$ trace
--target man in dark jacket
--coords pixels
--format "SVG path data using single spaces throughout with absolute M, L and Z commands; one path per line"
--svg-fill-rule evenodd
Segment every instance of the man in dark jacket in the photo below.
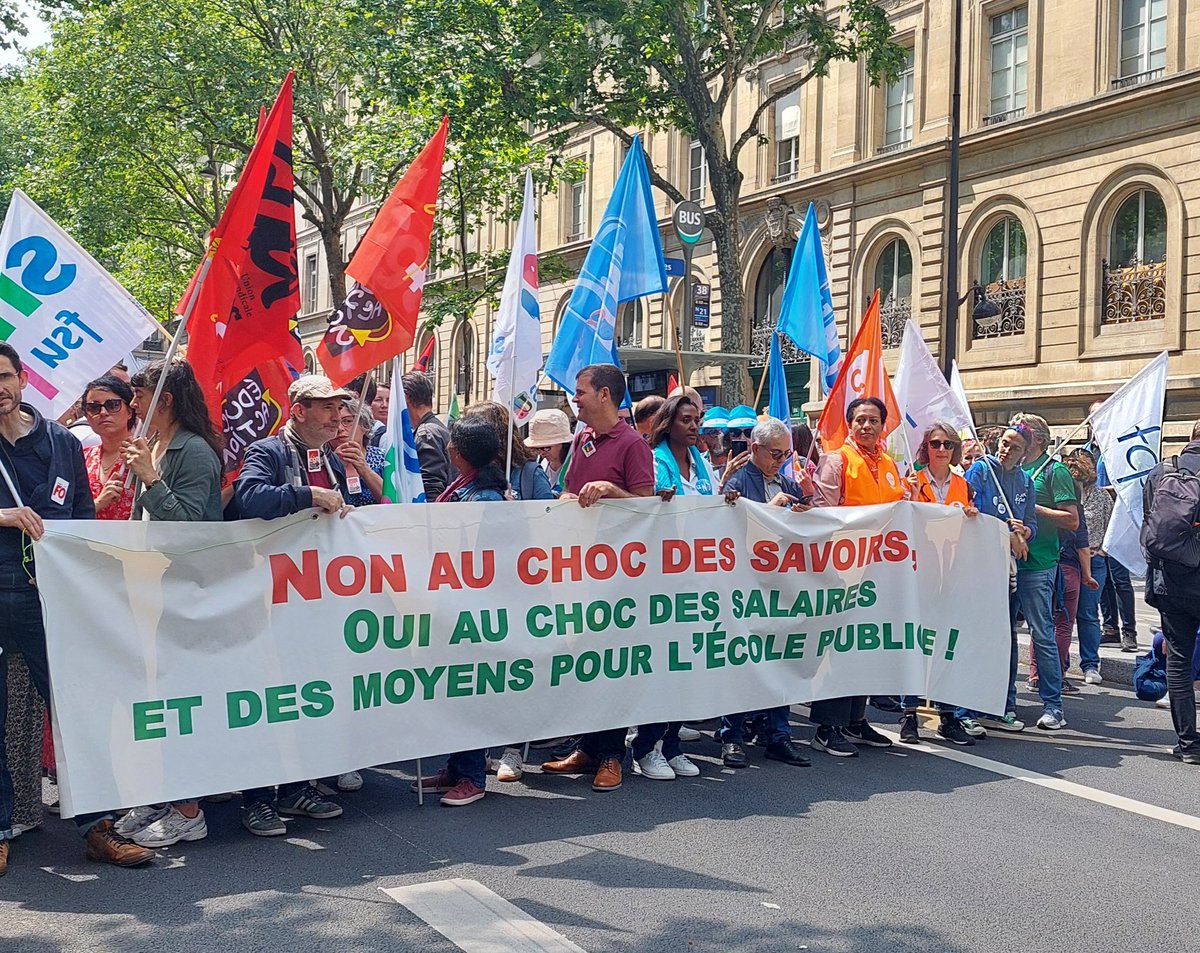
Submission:
M 782 471 L 792 452 L 790 429 L 779 420 L 769 418 L 758 423 L 752 431 L 749 462 L 730 477 L 724 486 L 725 494 L 736 490 L 745 500 L 783 507 L 805 507 L 809 498 L 801 486 Z M 753 719 L 761 724 L 760 735 L 766 737 L 765 758 L 798 766 L 808 766 L 811 762 L 793 743 L 790 727 L 790 707 L 785 705 L 759 712 L 742 713 L 724 717 L 717 734 L 722 746 L 721 752 L 724 765 L 733 768 L 745 768 L 748 762 L 744 748 L 746 721 Z
M 450 462 L 448 454 L 449 429 L 434 413 L 432 408 L 433 392 L 431 378 L 426 374 L 415 371 L 402 375 L 401 381 L 410 418 L 413 423 L 416 446 L 427 501 L 434 502 L 458 474 Z
M 35 577 L 33 542 L 43 537 L 44 520 L 95 519 L 95 511 L 79 440 L 56 422 L 46 420 L 37 410 L 19 399 L 29 379 L 16 349 L 0 341 L 0 877 L 6 872 L 12 831 L 13 789 L 3 746 L 8 710 L 7 665 L 11 654 L 22 654 L 36 689 L 49 706 L 50 692 L 46 637 Z M 135 844 L 114 832 L 111 814 L 76 815 L 76 822 L 85 839 L 87 858 L 123 866 L 134 866 L 153 859 L 154 852 Z
M 343 401 L 351 395 L 346 391 L 335 387 L 322 375 L 303 375 L 289 386 L 290 418 L 280 433 L 252 443 L 246 450 L 243 465 L 234 487 L 241 518 L 275 519 L 316 507 L 328 513 L 348 512 L 345 468 L 328 443 L 337 433 Z M 327 799 L 308 781 L 280 784 L 277 799 L 268 787 L 243 792 L 242 825 L 255 836 L 280 836 L 287 832 L 280 814 L 326 820 L 342 815 L 343 807 Z
M 1197 731 L 1196 702 L 1192 666 L 1200 620 L 1200 569 L 1151 558 L 1146 585 L 1146 602 L 1160 612 L 1166 648 L 1166 676 L 1173 722 L 1179 741 L 1172 753 L 1186 763 L 1200 764 L 1200 735 Z M 1191 440 L 1178 456 L 1178 470 L 1200 475 L 1200 420 L 1193 427 Z M 1144 487 L 1144 509 L 1148 518 L 1155 504 L 1156 493 L 1166 474 L 1166 465 L 1160 462 L 1147 476 Z M 1180 526 L 1180 534 L 1188 532 L 1188 527 Z

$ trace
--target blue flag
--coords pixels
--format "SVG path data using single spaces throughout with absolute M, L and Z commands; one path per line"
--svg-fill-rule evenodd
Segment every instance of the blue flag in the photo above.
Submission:
M 791 418 L 790 401 L 788 397 L 786 380 L 779 339 L 779 332 L 773 332 L 770 341 L 770 353 L 768 370 L 769 376 L 769 397 L 768 412 L 769 416 L 779 419 L 790 426 Z
M 667 289 L 665 266 L 650 185 L 648 169 L 639 136 L 635 137 L 618 177 L 611 198 L 592 241 L 547 358 L 545 374 L 573 396 L 576 376 L 583 367 L 597 363 L 611 363 L 616 360 L 615 331 L 616 311 L 622 303 Z
M 799 349 L 820 360 L 823 366 L 826 393 L 832 389 L 840 369 L 842 356 L 823 249 L 817 224 L 814 206 L 810 203 L 796 250 L 793 256 L 781 306 L 777 330 L 787 335 Z

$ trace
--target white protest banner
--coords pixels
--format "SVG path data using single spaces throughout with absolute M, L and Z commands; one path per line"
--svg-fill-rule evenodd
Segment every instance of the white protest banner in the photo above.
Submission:
M 64 815 L 332 775 L 374 764 L 632 724 L 703 717 L 845 695 L 910 693 L 995 713 L 1004 705 L 1009 661 L 1007 541 L 999 520 L 965 517 L 960 509 L 911 503 L 798 512 L 756 504 L 689 497 L 601 503 L 585 509 L 572 502 L 370 506 L 342 518 L 302 514 L 270 523 L 49 522 L 35 558 L 46 623 Z
M 1095 441 L 1099 447 L 1109 480 L 1116 492 L 1113 512 L 1103 542 L 1104 551 L 1137 576 L 1146 576 L 1147 566 L 1139 540 L 1143 518 L 1143 489 L 1146 476 L 1160 460 L 1163 412 L 1169 354 L 1163 351 L 1097 409 L 1090 418 Z
M 14 192 L 0 235 L 0 337 L 18 350 L 30 381 L 23 397 L 49 419 L 57 418 L 78 400 L 88 382 L 103 374 L 156 332 L 157 325 L 145 309 L 97 262 L 18 188 Z
M 914 462 L 925 430 L 939 420 L 953 425 L 961 437 L 974 430 L 971 415 L 965 400 L 946 380 L 928 348 L 916 322 L 910 318 L 906 323 L 901 345 L 899 361 L 893 383 L 893 391 L 904 418 L 903 423 L 889 438 L 889 449 L 892 454 Z

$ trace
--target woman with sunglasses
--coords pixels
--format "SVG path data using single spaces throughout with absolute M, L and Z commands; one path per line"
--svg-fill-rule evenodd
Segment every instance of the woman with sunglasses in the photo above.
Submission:
M 128 520 L 131 514 L 134 500 L 134 486 L 127 479 L 128 472 L 122 447 L 136 423 L 137 417 L 133 410 L 133 390 L 127 383 L 111 375 L 106 375 L 89 382 L 81 400 L 81 409 L 90 427 L 100 440 L 99 445 L 86 448 L 83 452 L 98 520 Z

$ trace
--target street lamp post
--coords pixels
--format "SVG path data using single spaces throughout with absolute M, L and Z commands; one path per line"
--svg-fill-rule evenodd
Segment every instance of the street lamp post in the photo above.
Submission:
M 946 324 L 945 347 L 942 355 L 942 370 L 946 378 L 950 379 L 957 350 L 959 309 L 960 305 L 958 289 L 959 225 L 959 166 L 961 101 L 962 0 L 955 0 L 953 26 L 954 33 L 953 46 L 951 120 L 947 219 L 948 231 L 948 259 L 945 270 L 945 288 Z

